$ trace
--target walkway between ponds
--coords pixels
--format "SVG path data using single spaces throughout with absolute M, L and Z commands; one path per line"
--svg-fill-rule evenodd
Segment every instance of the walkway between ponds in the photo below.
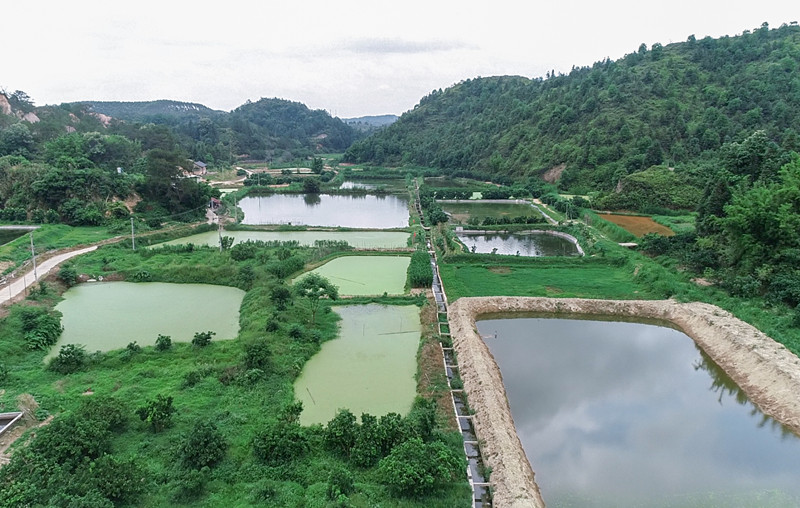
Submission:
M 453 348 L 442 345 L 442 340 L 452 344 L 449 331 L 448 310 L 448 302 L 438 267 L 438 260 L 430 239 L 430 228 L 425 226 L 424 219 L 419 200 L 419 183 L 415 181 L 416 187 L 416 207 L 420 217 L 420 221 L 426 233 L 426 242 L 427 250 L 431 258 L 431 267 L 433 274 L 432 290 L 437 307 L 437 324 L 444 366 L 450 389 L 453 408 L 463 440 L 464 450 L 468 461 L 467 476 L 472 492 L 472 508 L 490 508 L 492 504 L 490 491 L 491 485 L 484 475 L 484 465 L 481 455 L 479 444 L 473 425 L 472 416 L 466 399 L 466 395 L 460 387 L 459 367 L 455 357 L 455 352 Z M 453 388 L 454 379 L 458 383 L 457 388 Z

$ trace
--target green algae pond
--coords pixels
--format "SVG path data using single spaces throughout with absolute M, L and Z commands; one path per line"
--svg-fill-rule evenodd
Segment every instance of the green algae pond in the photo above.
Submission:
M 171 336 L 172 340 L 178 342 L 190 342 L 196 332 L 215 331 L 214 340 L 235 339 L 239 329 L 239 309 L 245 293 L 238 288 L 205 284 L 137 283 L 122 282 L 99 282 L 80 284 L 66 291 L 55 309 L 62 313 L 63 333 L 47 357 L 55 356 L 63 344 L 83 344 L 88 352 L 119 349 L 134 341 L 141 346 L 153 345 L 159 334 Z
M 235 243 L 247 241 L 295 241 L 304 246 L 313 245 L 315 241 L 344 241 L 355 248 L 368 248 L 387 249 L 404 248 L 408 246 L 409 233 L 397 231 L 240 231 L 223 231 L 221 235 L 233 238 Z M 209 231 L 153 245 L 151 248 L 156 248 L 163 245 L 184 245 L 189 244 L 219 247 L 219 231 Z
M 673 507 L 677 506 L 776 507 L 800 507 L 800 438 L 760 412 L 732 380 L 682 332 L 669 328 L 642 323 L 520 317 L 508 319 L 481 319 L 476 325 L 499 367 L 518 436 L 532 466 L 547 507 Z
M 327 423 L 334 417 L 339 409 L 346 408 L 358 417 L 363 413 L 379 416 L 392 412 L 405 415 L 410 409 L 416 394 L 416 354 L 421 334 L 419 308 L 413 305 L 395 306 L 370 304 L 332 307 L 334 311 L 341 316 L 339 338 L 323 343 L 320 351 L 306 363 L 294 386 L 295 397 L 304 404 L 299 423 L 306 425 Z
M 404 294 L 410 257 L 406 256 L 342 256 L 333 259 L 315 269 L 310 272 L 319 273 L 339 288 L 339 294 L 345 296 L 366 296 L 387 294 L 392 295 Z M 295 281 L 303 277 L 301 274 Z

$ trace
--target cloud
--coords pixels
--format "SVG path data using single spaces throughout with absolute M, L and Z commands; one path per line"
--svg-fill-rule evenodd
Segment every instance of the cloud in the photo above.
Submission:
M 429 41 L 417 40 L 407 40 L 400 38 L 361 38 L 343 41 L 338 45 L 338 49 L 357 53 L 382 54 L 417 54 L 426 53 L 445 52 L 478 49 L 473 45 L 458 41 L 430 40 Z

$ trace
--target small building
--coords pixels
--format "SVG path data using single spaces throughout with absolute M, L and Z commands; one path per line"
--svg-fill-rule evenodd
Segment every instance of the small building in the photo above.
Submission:
M 192 173 L 195 175 L 205 175 L 207 172 L 207 164 L 201 161 L 194 161 L 192 169 Z
M 221 204 L 221 201 L 217 198 L 212 197 L 210 198 L 209 207 L 213 210 L 215 210 L 219 208 Z

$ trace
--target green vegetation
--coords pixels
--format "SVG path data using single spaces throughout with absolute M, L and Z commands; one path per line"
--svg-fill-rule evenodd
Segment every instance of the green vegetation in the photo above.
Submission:
M 459 443 L 441 431 L 437 420 L 417 413 L 389 418 L 367 425 L 355 457 L 343 456 L 324 445 L 325 426 L 300 427 L 292 386 L 306 361 L 319 351 L 321 343 L 337 336 L 337 313 L 327 311 L 331 299 L 308 300 L 278 278 L 331 253 L 296 243 L 256 243 L 234 256 L 231 249 L 189 246 L 132 250 L 123 243 L 108 245 L 71 261 L 76 273 L 168 282 L 199 282 L 243 286 L 242 272 L 249 266 L 248 289 L 240 311 L 240 332 L 236 341 L 210 341 L 201 348 L 160 335 L 155 346 L 140 346 L 133 341 L 124 349 L 103 353 L 89 352 L 71 344 L 46 368 L 41 363 L 46 351 L 27 347 L 25 327 L 45 326 L 58 295 L 49 289 L 38 300 L 12 306 L 0 325 L 3 384 L 0 407 L 14 407 L 19 397 L 40 404 L 36 414 L 44 418 L 51 412 L 56 418 L 26 446 L 19 445 L 10 464 L 0 469 L 0 483 L 14 487 L 0 489 L 0 506 L 40 505 L 155 506 L 192 504 L 203 506 L 263 504 L 277 506 L 348 504 L 352 506 L 468 506 L 468 491 L 460 467 L 458 476 L 437 475 L 432 485 L 410 498 L 391 487 L 392 477 L 378 474 L 379 462 L 401 443 L 389 429 L 413 429 L 403 436 L 422 439 L 426 446 L 449 450 L 442 458 L 462 457 Z M 91 409 L 110 423 L 90 424 L 83 405 L 97 400 L 112 401 Z M 371 448 L 376 429 L 387 429 L 379 450 Z M 409 303 L 407 297 L 376 298 L 380 301 Z M 318 309 L 312 318 L 312 304 Z
M 728 141 L 741 142 L 759 129 L 784 150 L 797 150 L 800 145 L 797 129 L 800 99 L 793 85 L 797 78 L 796 58 L 800 49 L 800 27 L 786 25 L 771 30 L 766 24 L 741 36 L 697 39 L 691 35 L 684 43 L 646 45 L 616 61 L 606 59 L 589 67 L 576 67 L 567 75 L 550 75 L 544 80 L 510 76 L 470 79 L 445 90 L 435 90 L 393 124 L 346 150 L 345 161 L 377 164 L 414 164 L 434 167 L 451 176 L 469 176 L 504 184 L 536 180 L 550 169 L 564 167 L 558 179 L 560 189 L 576 195 L 602 190 L 611 204 L 653 213 L 655 207 L 695 207 L 700 197 L 695 189 L 702 188 L 720 157 L 720 147 Z M 654 195 L 644 194 L 644 189 L 657 189 Z

